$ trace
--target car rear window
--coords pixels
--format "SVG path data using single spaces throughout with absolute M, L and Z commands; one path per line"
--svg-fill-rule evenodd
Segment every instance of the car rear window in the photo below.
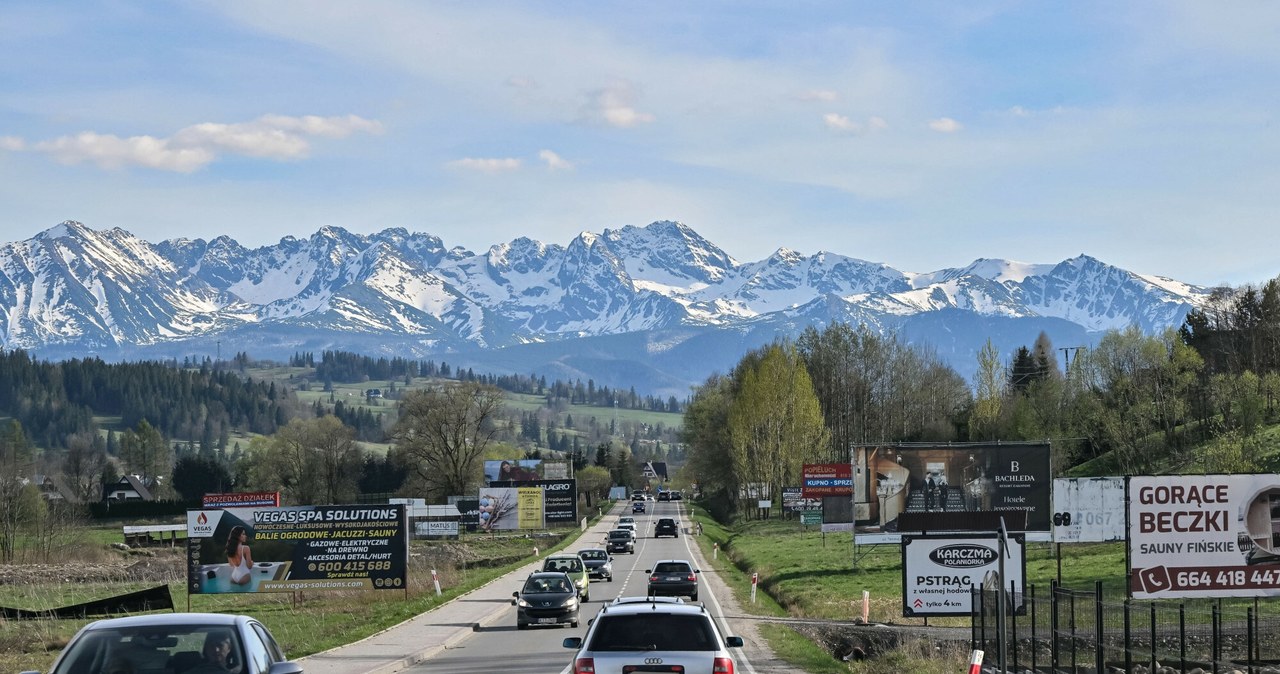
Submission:
M 596 651 L 646 651 L 650 650 L 697 651 L 711 651 L 719 648 L 707 617 L 702 615 L 677 615 L 647 610 L 643 613 L 628 615 L 604 615 L 598 618 L 599 624 L 594 631 L 588 650 Z
M 691 572 L 691 568 L 689 565 L 682 563 L 659 563 L 654 569 L 654 573 L 687 573 Z

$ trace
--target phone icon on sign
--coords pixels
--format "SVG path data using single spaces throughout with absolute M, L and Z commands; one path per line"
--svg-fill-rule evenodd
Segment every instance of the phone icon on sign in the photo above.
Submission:
M 1143 569 L 1139 572 L 1138 576 L 1145 592 L 1150 593 L 1156 593 L 1171 590 L 1171 582 L 1166 566 L 1158 566 L 1150 568 Z

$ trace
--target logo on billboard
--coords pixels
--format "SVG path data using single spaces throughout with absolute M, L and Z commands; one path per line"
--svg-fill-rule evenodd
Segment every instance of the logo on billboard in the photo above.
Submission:
M 949 568 L 973 568 L 987 565 L 998 560 L 998 552 L 990 547 L 970 544 L 955 544 L 940 547 L 929 553 L 929 559 L 938 565 Z
M 548 483 L 544 484 L 544 489 L 547 491 L 566 491 L 572 489 L 573 485 L 567 482 L 560 482 L 558 483 Z
M 187 534 L 189 538 L 208 538 L 212 537 L 217 526 L 220 512 L 213 512 L 214 517 L 211 519 L 205 511 L 188 511 Z

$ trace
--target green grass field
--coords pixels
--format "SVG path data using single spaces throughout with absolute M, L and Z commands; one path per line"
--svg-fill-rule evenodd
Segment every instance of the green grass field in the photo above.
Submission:
M 409 592 L 317 592 L 290 594 L 187 595 L 185 578 L 167 579 L 176 609 L 204 612 L 244 613 L 258 618 L 268 625 L 290 657 L 300 657 L 358 640 L 420 614 L 527 563 L 533 557 L 534 546 L 526 537 L 492 538 L 486 535 L 464 535 L 460 541 L 414 542 L 409 570 Z M 86 621 L 80 620 L 9 621 L 0 632 L 0 671 L 47 670 L 62 647 Z M 88 583 L 54 582 L 0 585 L 0 606 L 37 610 L 68 605 L 156 586 L 157 582 Z M 99 555 L 102 544 L 122 541 L 119 524 L 86 528 L 83 541 Z M 440 547 L 465 545 L 471 562 L 448 565 Z M 540 550 L 541 556 L 570 547 L 578 540 L 580 528 L 561 530 L 564 536 L 557 545 Z M 156 554 L 169 557 L 173 568 L 181 570 L 182 549 L 161 549 Z M 444 595 L 436 597 L 431 580 L 431 568 L 438 571 Z

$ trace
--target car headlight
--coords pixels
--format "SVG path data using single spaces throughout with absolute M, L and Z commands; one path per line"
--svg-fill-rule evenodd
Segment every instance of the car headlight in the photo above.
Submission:
M 571 597 L 562 602 L 562 607 L 567 608 L 571 608 L 577 605 L 577 601 L 576 597 Z
M 611 563 L 606 563 L 601 566 L 601 570 L 607 571 L 611 571 Z
M 525 599 L 521 598 L 517 601 L 518 608 L 519 607 L 521 607 L 528 608 L 530 605 Z

